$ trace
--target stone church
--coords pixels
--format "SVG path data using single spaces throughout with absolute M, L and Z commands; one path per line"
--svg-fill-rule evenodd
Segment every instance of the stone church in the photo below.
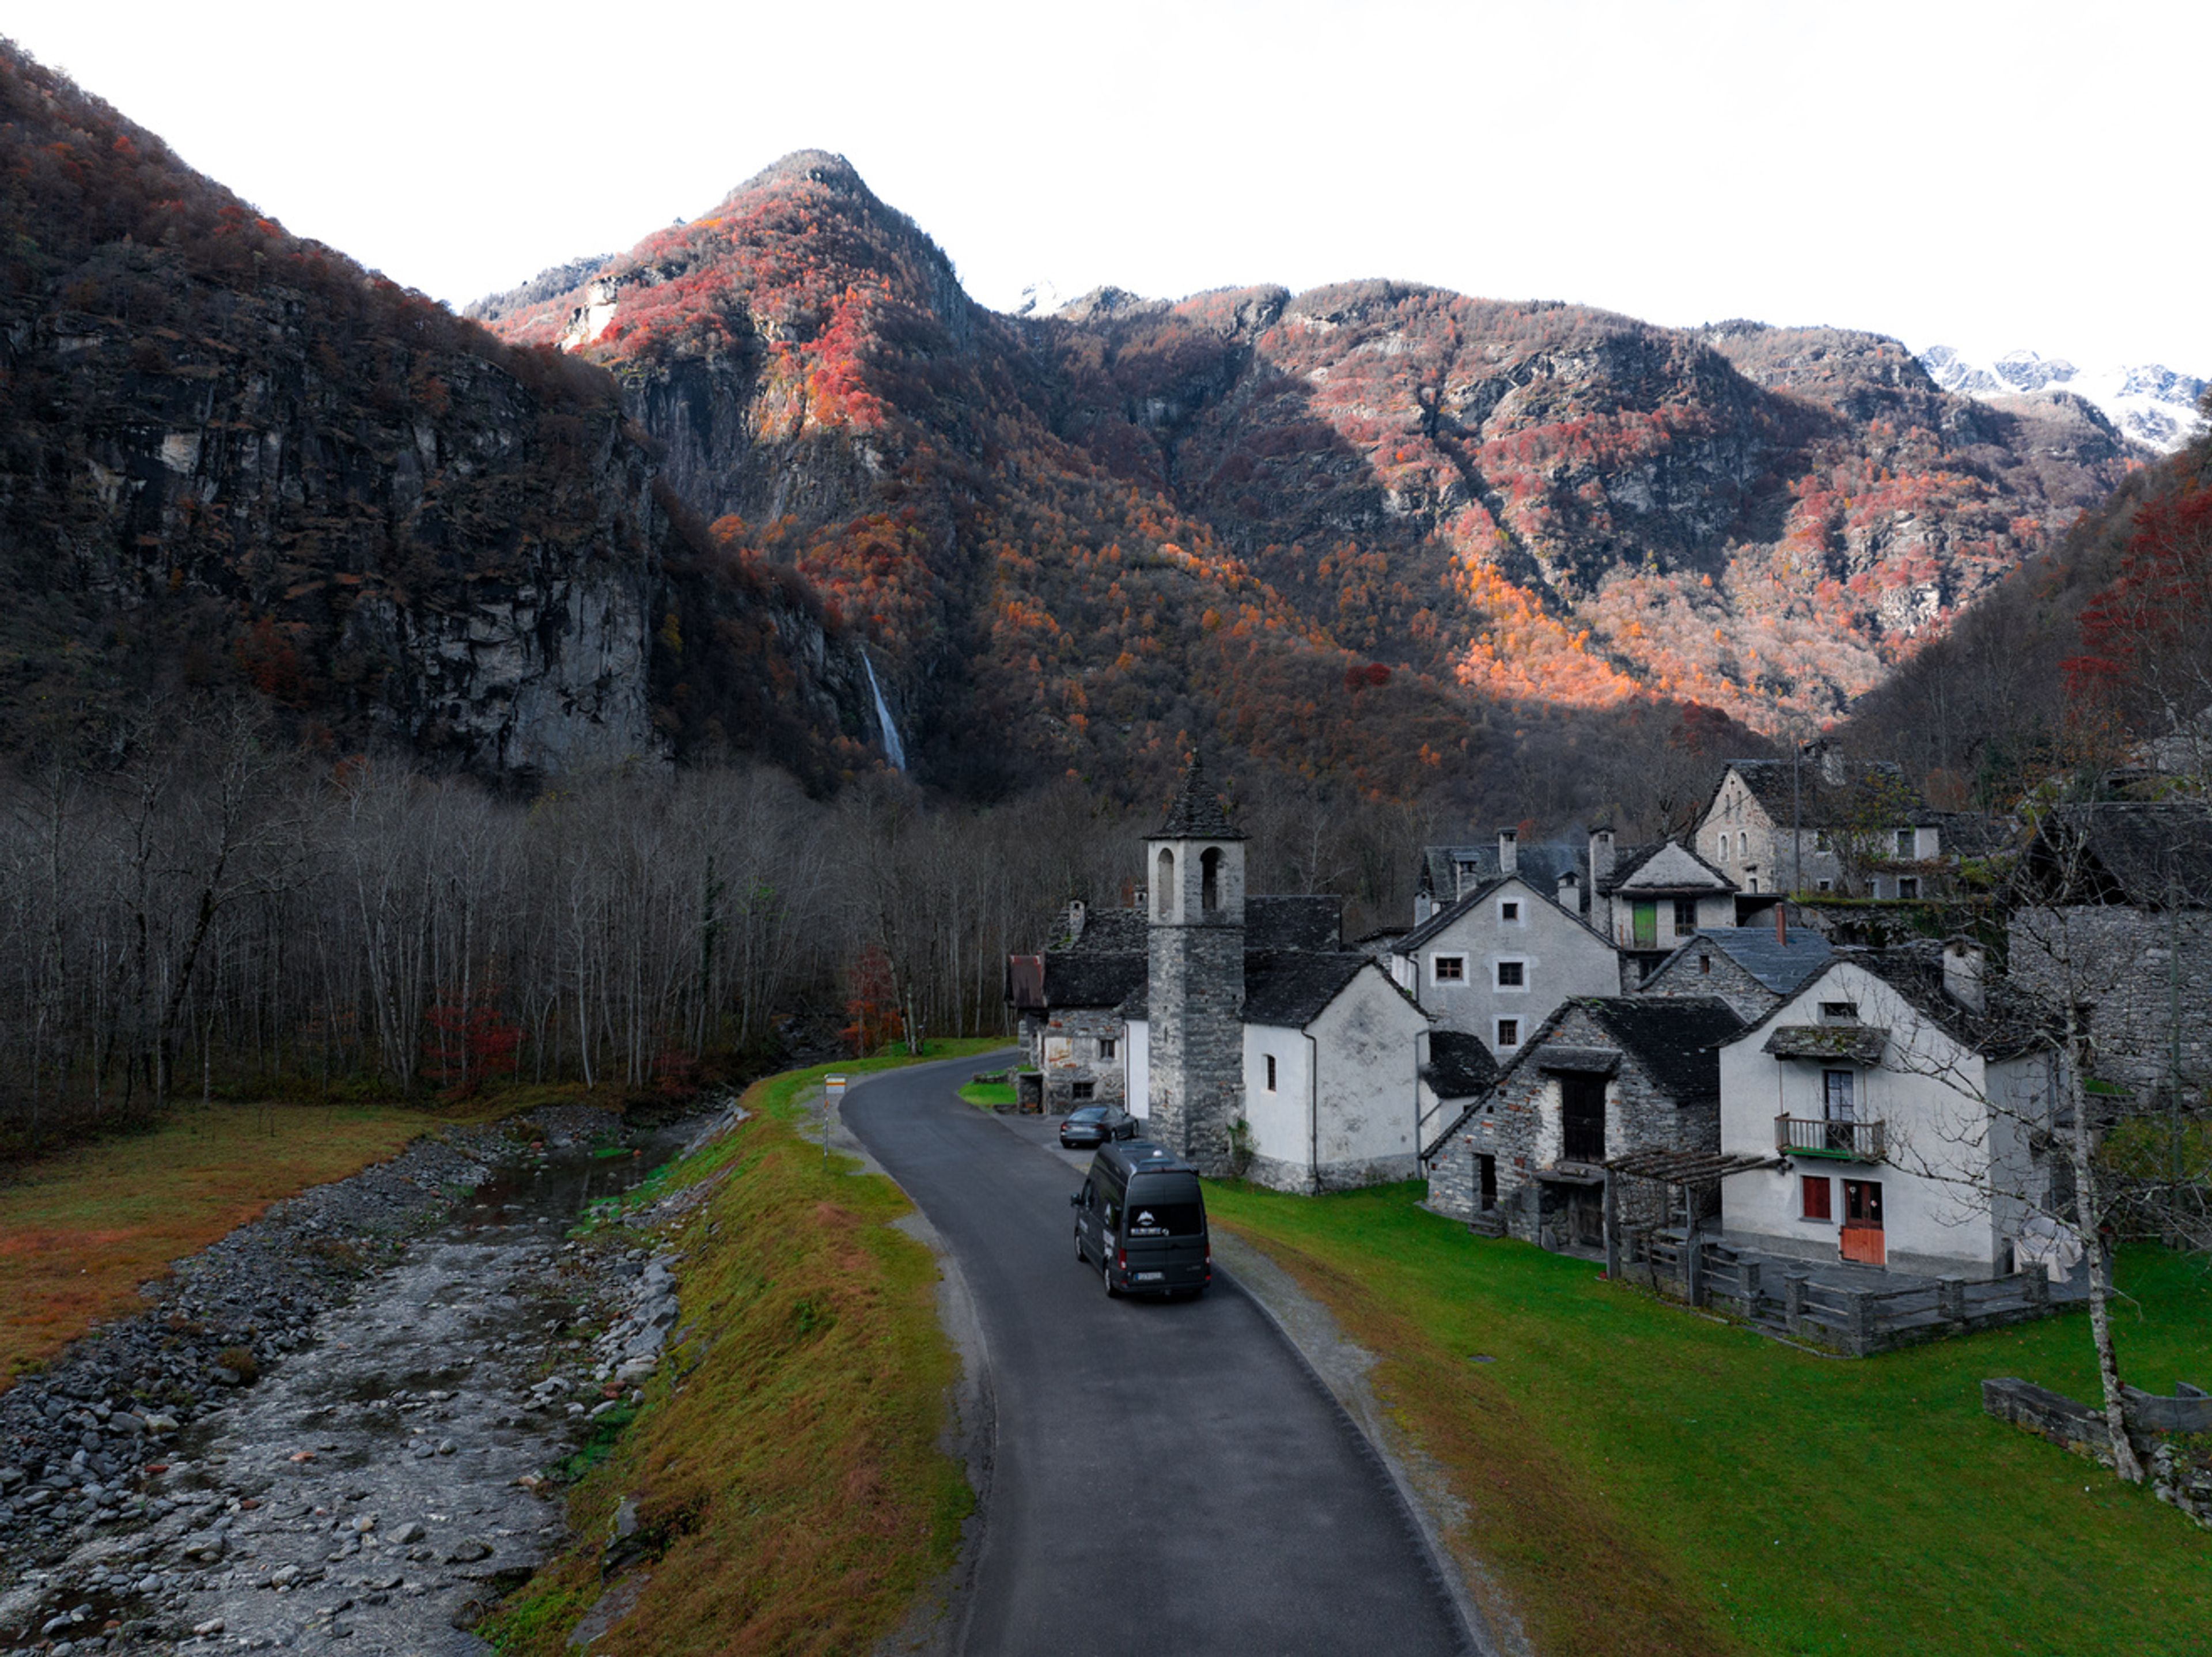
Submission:
M 1281 1189 L 1312 1191 L 1416 1177 L 1419 1077 L 1431 1020 L 1370 954 L 1342 947 L 1338 899 L 1326 895 L 1247 895 L 1244 837 L 1231 823 L 1194 757 L 1162 825 L 1146 840 L 1145 885 L 1136 909 L 1073 920 L 1067 947 L 1009 961 L 1008 984 L 1035 1065 L 1047 1071 L 1047 1105 L 1058 1105 L 1044 1057 L 1055 1039 L 1091 1057 L 1084 1097 L 1122 1097 L 1149 1136 L 1213 1175 L 1236 1173 Z M 1109 1024 L 1072 1000 L 1128 983 Z M 1121 1063 L 1110 1079 L 1096 1054 L 1103 1042 Z M 1140 975 L 1131 947 L 1140 923 L 1144 940 Z M 1111 947 L 1085 952 L 1085 933 Z

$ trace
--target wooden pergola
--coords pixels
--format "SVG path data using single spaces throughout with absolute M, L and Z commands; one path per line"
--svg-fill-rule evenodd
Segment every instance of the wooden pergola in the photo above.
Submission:
M 1605 1172 L 1603 1202 L 1604 1246 L 1607 1278 L 1618 1277 L 1621 1265 L 1616 1179 L 1622 1178 L 1649 1179 L 1682 1191 L 1686 1245 L 1688 1228 L 1688 1191 L 1694 1186 L 1716 1184 L 1731 1175 L 1781 1167 L 1780 1158 L 1753 1153 L 1647 1148 L 1624 1153 L 1601 1164 Z

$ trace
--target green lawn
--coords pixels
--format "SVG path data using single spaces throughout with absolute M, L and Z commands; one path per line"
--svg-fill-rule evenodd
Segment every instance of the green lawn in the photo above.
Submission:
M 1332 1306 L 1352 1335 L 1382 1357 L 1374 1378 L 1387 1408 L 1449 1472 L 1471 1514 L 1462 1541 L 1497 1576 L 1540 1652 L 1923 1653 L 2200 1656 L 2212 1650 L 2212 1535 L 2096 1468 L 1980 1413 L 1978 1382 L 2015 1374 L 2083 1398 L 2095 1396 L 2086 1321 L 2080 1313 L 1858 1362 L 1813 1356 L 1600 1280 L 1596 1267 L 1510 1241 L 1481 1240 L 1415 1207 L 1420 1187 L 1408 1185 L 1316 1199 L 1218 1185 L 1208 1195 L 1214 1219 L 1261 1246 Z M 2142 1250 L 2122 1262 L 2121 1362 L 2136 1385 L 2167 1391 L 2177 1380 L 2212 1382 L 2212 1280 L 2202 1263 Z
M 1011 1083 L 975 1081 L 963 1086 L 959 1089 L 959 1097 L 987 1111 L 1014 1106 L 1016 1101 L 1016 1090 Z

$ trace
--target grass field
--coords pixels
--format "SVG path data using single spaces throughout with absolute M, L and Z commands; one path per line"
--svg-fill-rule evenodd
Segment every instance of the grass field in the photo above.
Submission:
M 755 1085 L 742 1100 L 752 1118 L 653 1180 L 647 1196 L 720 1179 L 678 1228 L 683 1325 L 696 1331 L 650 1384 L 642 1412 L 574 1489 L 569 1517 L 580 1544 L 540 1572 L 484 1631 L 501 1651 L 554 1657 L 611 1578 L 635 1564 L 635 1600 L 605 1646 L 638 1657 L 675 1654 L 866 1651 L 898 1625 L 921 1591 L 952 1562 L 973 1497 L 962 1467 L 939 1447 L 957 1362 L 938 1325 L 933 1257 L 890 1223 L 912 1211 L 894 1185 L 836 1155 L 825 1171 L 804 1096 L 830 1071 L 856 1075 L 914 1061 L 891 1057 L 787 1073 Z M 614 1514 L 625 1497 L 635 1502 L 639 1538 L 628 1556 L 610 1556 Z M 932 1044 L 927 1060 L 991 1050 L 994 1041 Z
M 19 1171 L 0 1191 L 0 1387 L 52 1355 L 95 1323 L 144 1309 L 138 1287 L 262 1212 L 271 1203 L 318 1184 L 343 1178 L 393 1154 L 434 1121 L 421 1112 L 390 1106 L 310 1106 L 185 1107 L 157 1130 L 74 1148 Z
M 1810 1355 L 1600 1280 L 1591 1264 L 1486 1239 L 1419 1209 L 1413 1185 L 1310 1199 L 1228 1185 L 1209 1191 L 1212 1218 L 1257 1243 L 1330 1306 L 1352 1337 L 1382 1356 L 1373 1379 L 1387 1409 L 1449 1471 L 1471 1515 L 1460 1541 L 1493 1573 L 1544 1654 L 2028 1654 L 2032 1657 L 2200 1657 L 2212 1650 L 2212 1538 L 2142 1491 L 1980 1412 L 1978 1382 L 2016 1374 L 2084 1398 L 2096 1396 L 2086 1324 L 2079 1314 L 1852 1362 Z M 2137 1301 L 2118 1320 L 2122 1364 L 2136 1385 L 2167 1391 L 2178 1379 L 2212 1384 L 2212 1282 L 2202 1263 L 2144 1250 L 2124 1258 L 2120 1286 Z

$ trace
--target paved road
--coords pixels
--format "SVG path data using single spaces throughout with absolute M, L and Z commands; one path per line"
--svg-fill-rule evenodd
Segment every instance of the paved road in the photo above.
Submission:
M 978 1657 L 1059 1657 L 1059 1654 L 1444 1653 L 1463 1650 L 1464 1636 L 1399 1498 L 1356 1431 L 1250 1299 L 1223 1279 L 1196 1301 L 1109 1301 L 1097 1271 L 1076 1264 L 1068 1197 L 1081 1181 L 1069 1158 L 958 1100 L 952 1091 L 981 1062 L 894 1071 L 855 1087 L 842 1106 L 845 1123 L 919 1205 L 956 1255 L 983 1323 L 997 1410 L 996 1456 L 966 1649 Z

